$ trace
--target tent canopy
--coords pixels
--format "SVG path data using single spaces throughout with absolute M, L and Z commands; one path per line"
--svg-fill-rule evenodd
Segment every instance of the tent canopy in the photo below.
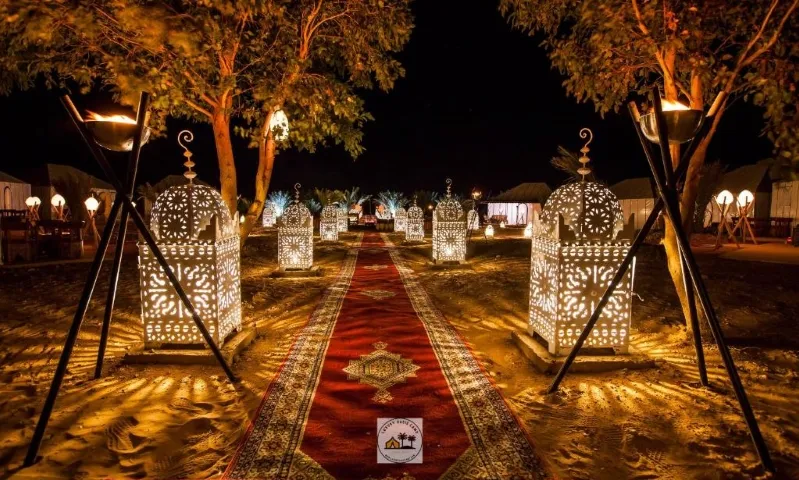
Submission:
M 487 200 L 488 203 L 534 203 L 543 204 L 552 192 L 551 188 L 546 183 L 540 182 L 523 183 L 511 189 L 501 193 Z
M 651 178 L 645 177 L 622 180 L 609 188 L 616 196 L 618 200 L 633 199 L 651 199 L 656 197 L 655 191 L 653 189 Z
M 74 167 L 66 165 L 56 164 L 47 164 L 30 171 L 26 176 L 32 185 L 39 186 L 52 186 L 58 183 L 70 183 L 74 178 L 87 179 L 89 188 L 93 190 L 101 190 L 114 191 L 114 187 L 109 183 Z

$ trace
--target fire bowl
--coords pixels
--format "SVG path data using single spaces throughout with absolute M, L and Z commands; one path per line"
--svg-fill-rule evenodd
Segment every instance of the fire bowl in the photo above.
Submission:
M 690 140 L 697 134 L 699 129 L 702 124 L 704 117 L 703 111 L 690 109 L 692 110 L 678 110 L 664 111 L 663 113 L 666 123 L 670 144 L 679 144 L 684 143 Z M 658 131 L 654 111 L 640 117 L 640 122 L 642 130 L 646 138 L 654 143 L 659 144 Z
M 92 134 L 97 144 L 111 151 L 124 152 L 128 152 L 132 150 L 134 133 L 136 129 L 136 125 L 131 123 L 108 121 L 86 120 L 85 123 L 87 127 Z M 151 131 L 149 127 L 145 127 L 142 136 L 142 145 L 146 144 L 149 139 Z

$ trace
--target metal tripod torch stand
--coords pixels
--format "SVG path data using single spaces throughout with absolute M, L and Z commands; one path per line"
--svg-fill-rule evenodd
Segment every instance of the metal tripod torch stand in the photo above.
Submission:
M 655 181 L 659 197 L 641 230 L 630 247 L 629 251 L 591 315 L 584 329 L 546 392 L 555 392 L 574 361 L 580 349 L 590 334 L 614 290 L 622 279 L 661 211 L 664 210 L 675 232 L 680 250 L 684 283 L 693 333 L 700 379 L 704 386 L 708 383 L 694 298 L 696 294 L 717 346 L 762 465 L 766 471 L 774 472 L 774 465 L 728 347 L 695 258 L 691 250 L 688 236 L 683 228 L 679 207 L 678 188 L 686 173 L 690 159 L 698 146 L 707 135 L 714 117 L 725 101 L 725 96 L 720 93 L 706 115 L 697 110 L 677 110 L 664 112 L 658 91 L 653 91 L 654 111 L 642 118 L 633 102 L 629 106 L 634 125 Z M 669 143 L 688 143 L 676 170 L 673 166 L 669 147 Z M 649 142 L 658 144 L 662 162 L 657 164 Z
M 230 381 L 237 382 L 236 378 L 181 285 L 160 250 L 155 239 L 133 204 L 132 197 L 141 148 L 150 136 L 147 125 L 150 96 L 146 91 L 141 93 L 135 125 L 112 122 L 84 121 L 68 95 L 63 95 L 60 99 L 94 158 L 117 193 L 92 263 L 47 396 L 31 440 L 23 465 L 27 467 L 34 464 L 75 344 L 98 278 L 117 218 L 121 210 L 121 217 L 102 328 L 96 368 L 94 377 L 98 378 L 102 372 L 102 364 L 109 333 L 118 282 L 128 218 L 132 219 L 137 229 L 157 260 L 178 296 Z M 112 151 L 129 152 L 126 182 L 124 186 L 98 145 Z

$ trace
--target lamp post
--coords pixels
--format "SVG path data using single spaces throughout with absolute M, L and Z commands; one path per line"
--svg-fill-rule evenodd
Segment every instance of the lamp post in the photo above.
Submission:
M 56 220 L 64 220 L 64 206 L 67 204 L 63 196 L 57 193 L 51 197 L 51 206 L 54 211 L 56 216 Z
M 28 219 L 31 224 L 35 224 L 39 219 L 39 210 L 41 203 L 40 197 L 32 196 L 26 199 L 25 203 L 27 207 L 27 211 Z
M 99 234 L 97 230 L 95 221 L 96 215 L 99 205 L 98 201 L 93 195 L 84 201 L 85 206 L 89 216 L 87 227 L 87 229 L 91 231 L 93 238 L 95 247 L 99 246 Z

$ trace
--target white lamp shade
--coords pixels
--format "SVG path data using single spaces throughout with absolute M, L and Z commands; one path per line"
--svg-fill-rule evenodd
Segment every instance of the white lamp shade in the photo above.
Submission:
M 723 205 L 729 205 L 733 203 L 734 197 L 731 192 L 727 190 L 723 190 L 716 196 L 716 200 L 718 204 Z
M 87 211 L 92 212 L 96 212 L 98 209 L 99 205 L 99 201 L 94 197 L 89 197 L 84 201 Z
M 485 235 L 488 237 L 493 237 L 494 233 L 494 229 L 492 225 L 487 225 L 485 231 Z
M 25 200 L 25 204 L 29 207 L 33 208 L 34 207 L 38 207 L 41 203 L 40 197 L 32 196 L 30 197 L 29 197 Z
M 752 192 L 748 190 L 742 190 L 739 194 L 737 201 L 739 206 L 744 207 L 752 202 L 754 198 L 754 196 Z
M 60 207 L 64 206 L 66 202 L 63 196 L 59 194 L 55 194 L 51 199 L 51 205 L 55 207 Z
M 500 224 L 500 228 L 505 228 L 506 225 L 504 221 L 501 221 Z
M 281 110 L 276 110 L 273 114 L 270 120 L 270 128 L 276 141 L 283 141 L 287 139 L 289 134 L 289 123 L 286 114 Z
M 527 238 L 532 238 L 533 232 L 533 227 L 531 223 L 528 223 L 525 228 L 524 231 L 524 237 Z

